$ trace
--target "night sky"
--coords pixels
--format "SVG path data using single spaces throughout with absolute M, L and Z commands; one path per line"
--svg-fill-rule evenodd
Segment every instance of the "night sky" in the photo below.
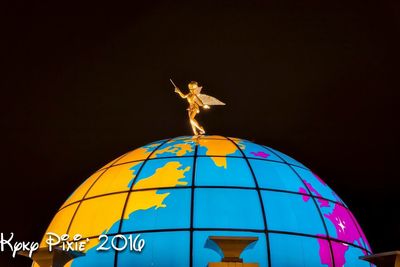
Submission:
M 203 85 L 203 91 L 227 103 L 226 107 L 217 107 L 200 115 L 199 119 L 209 133 L 243 138 L 278 149 L 303 163 L 324 179 L 349 206 L 363 228 L 375 252 L 400 249 L 399 194 L 400 181 L 399 168 L 400 130 L 399 117 L 400 2 L 379 1 L 366 3 L 328 1 L 287 4 L 262 1 L 146 1 L 140 5 L 95 4 L 77 5 L 60 1 L 8 1 L 1 6 L 1 114 L 1 212 L 0 233 L 14 232 L 18 240 L 39 241 L 57 210 L 71 193 L 94 171 L 125 152 L 159 139 L 191 134 L 186 111 L 186 103 L 175 94 L 169 77 L 185 91 L 189 81 L 194 80 Z M 9 254 L 0 252 L 0 266 L 29 266 L 30 260 L 20 258 L 12 260 Z

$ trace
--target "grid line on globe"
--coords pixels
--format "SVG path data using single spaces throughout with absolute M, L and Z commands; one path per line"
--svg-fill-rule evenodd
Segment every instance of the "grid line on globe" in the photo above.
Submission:
M 241 255 L 245 262 L 256 262 L 261 266 L 288 266 L 292 263 L 308 266 L 371 266 L 366 262 L 361 261 L 357 257 L 371 254 L 371 249 L 359 224 L 345 204 L 325 182 L 301 163 L 278 151 L 243 139 L 214 136 L 184 136 L 155 142 L 129 152 L 114 160 L 97 171 L 75 190 L 58 211 L 46 232 L 67 233 L 71 236 L 78 233 L 90 239 L 84 257 L 77 258 L 65 265 L 74 267 L 89 266 L 206 266 L 210 262 L 220 261 L 223 256 L 218 248 L 208 237 L 213 235 L 246 236 L 258 237 L 258 241 L 247 248 Z M 142 252 L 116 251 L 99 252 L 95 250 L 99 245 L 97 238 L 101 233 L 109 236 L 139 234 L 146 240 L 146 246 Z
M 262 199 L 260 188 L 257 181 L 256 177 L 250 163 L 245 154 L 240 147 L 240 146 L 233 141 L 228 136 L 227 139 L 231 141 L 237 148 L 238 150 L 246 161 L 247 165 L 248 166 L 254 181 L 259 199 L 261 207 L 262 215 L 263 217 L 264 227 L 266 231 L 268 230 L 268 226 L 266 216 L 265 210 Z M 268 266 L 272 265 L 271 264 L 270 251 L 270 246 L 269 237 L 267 233 L 268 232 L 265 232 L 266 244 L 267 254 L 267 258 Z
M 125 202 L 124 207 L 123 207 L 120 219 L 121 222 L 120 222 L 117 234 L 123 234 L 122 229 L 124 213 L 125 213 L 128 201 L 128 200 L 133 189 L 133 187 L 135 183 L 135 181 L 140 174 L 141 171 L 146 162 L 160 147 L 172 139 L 169 139 L 159 144 L 147 157 L 143 164 L 141 165 L 132 181 L 129 192 L 128 193 Z M 114 255 L 114 266 L 118 266 L 118 253 L 117 251 Z M 117 242 L 117 248 L 119 245 L 120 239 L 118 239 Z

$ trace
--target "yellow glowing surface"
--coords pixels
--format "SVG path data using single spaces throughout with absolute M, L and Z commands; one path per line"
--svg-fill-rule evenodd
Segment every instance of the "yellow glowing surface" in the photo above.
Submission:
M 75 234 L 79 234 L 84 237 L 97 236 L 108 231 L 114 224 L 120 220 L 123 207 L 127 197 L 128 193 L 119 193 L 115 194 L 97 197 L 83 201 L 80 206 L 72 222 L 69 234 L 71 239 Z M 190 165 L 184 169 L 179 170 L 182 165 L 178 162 L 168 162 L 162 167 L 157 169 L 153 175 L 140 180 L 133 185 L 133 190 L 163 187 L 171 187 L 187 185 L 187 182 L 180 180 L 185 178 L 185 173 L 190 170 Z M 163 202 L 170 193 L 157 194 L 157 190 L 144 190 L 131 192 L 123 218 L 128 219 L 130 214 L 139 210 L 146 210 L 155 207 L 156 209 L 167 207 Z M 78 204 L 74 204 L 58 212 L 48 230 L 57 233 L 62 234 L 66 233 L 69 223 Z M 103 190 L 109 186 L 115 188 L 121 188 L 129 183 L 129 179 L 122 174 L 129 176 L 125 169 L 118 170 L 121 166 L 113 166 L 110 171 L 115 168 L 116 174 L 114 181 L 113 178 L 105 178 L 111 181 L 99 184 L 99 189 Z M 93 239 L 87 245 L 87 250 L 98 244 L 98 239 Z M 125 168 L 128 169 L 132 167 L 132 164 L 126 164 Z M 133 178 L 132 172 L 129 178 Z M 113 185 L 119 183 L 120 181 L 121 185 Z M 40 245 L 45 247 L 45 244 Z
M 79 186 L 76 190 L 66 201 L 63 205 L 62 207 L 63 207 L 71 203 L 81 200 L 89 189 L 90 187 L 96 180 L 104 171 L 98 171 L 91 176 L 83 183 Z
M 203 140 L 215 139 L 222 140 L 226 140 L 226 138 L 222 136 L 216 135 L 207 135 L 205 136 L 200 136 L 200 138 L 198 139 Z
M 111 161 L 102 167 L 101 169 L 104 169 L 109 167 L 115 163 L 118 159 L 123 157 L 126 155 L 123 155 L 118 158 Z
M 79 234 L 85 237 L 96 236 L 101 234 L 106 231 L 108 231 L 111 226 L 121 218 L 121 213 L 128 193 L 119 193 L 119 194 L 103 196 L 83 201 L 76 214 L 71 226 L 70 232 L 68 233 L 72 238 L 75 234 Z M 89 244 L 94 247 L 98 242 L 94 240 L 94 241 Z
M 129 152 L 115 163 L 116 164 L 124 163 L 134 161 L 141 160 L 145 160 L 151 153 L 153 149 L 147 149 L 149 148 L 153 148 L 161 144 L 159 143 L 155 143 L 157 144 L 153 144 L 146 147 L 148 148 L 143 147 L 136 149 L 130 152 Z
M 97 181 L 90 190 L 86 196 L 89 197 L 106 194 L 109 193 L 125 191 L 131 189 L 128 187 L 130 180 L 134 179 L 135 175 L 134 170 L 130 169 L 141 163 L 142 162 L 135 162 L 131 163 L 114 166 L 108 169 Z
M 51 232 L 58 234 L 56 235 L 61 235 L 67 233 L 67 230 L 73 216 L 78 205 L 78 202 L 59 211 L 55 216 L 47 229 L 46 233 Z M 46 237 L 47 238 L 47 234 L 43 239 L 39 247 L 46 246 L 45 241 Z

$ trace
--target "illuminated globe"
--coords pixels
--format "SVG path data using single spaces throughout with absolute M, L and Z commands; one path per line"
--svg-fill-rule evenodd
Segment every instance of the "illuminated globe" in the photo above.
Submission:
M 90 239 L 86 247 L 85 256 L 76 258 L 65 265 L 74 267 L 113 266 L 122 267 L 139 266 L 206 267 L 209 262 L 220 262 L 223 256 L 218 246 L 210 240 L 209 236 L 233 236 L 258 237 L 257 241 L 246 248 L 241 255 L 244 263 L 257 263 L 261 266 L 283 267 L 308 266 L 370 266 L 367 262 L 360 260 L 359 256 L 371 254 L 371 250 L 361 228 L 345 204 L 320 178 L 299 162 L 273 149 L 241 139 L 216 136 L 203 136 L 196 138 L 190 136 L 158 141 L 129 152 L 108 164 L 93 174 L 70 196 L 57 213 L 47 230 L 61 235 L 67 233 L 71 236 L 78 234 Z M 146 242 L 141 252 L 130 249 L 131 240 L 139 235 Z M 109 251 L 97 251 L 105 241 Z M 107 234 L 108 240 L 97 238 L 102 234 Z M 125 250 L 117 250 L 127 244 Z M 116 249 L 110 246 L 113 241 Z M 46 246 L 43 240 L 41 246 Z

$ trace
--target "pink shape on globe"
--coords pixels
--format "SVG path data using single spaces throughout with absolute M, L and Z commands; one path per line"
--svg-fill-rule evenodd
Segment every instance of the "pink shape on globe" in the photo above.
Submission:
M 325 199 L 322 199 L 322 195 L 309 183 L 303 179 L 303 181 L 308 190 L 316 195 L 320 208 L 333 208 L 330 213 L 325 213 L 322 209 L 323 216 L 329 220 L 334 227 L 337 241 L 331 241 L 331 245 L 325 238 L 328 237 L 324 234 L 319 234 L 318 244 L 320 248 L 319 253 L 322 264 L 326 264 L 330 267 L 333 266 L 330 250 L 330 245 L 332 248 L 335 264 L 337 266 L 344 266 L 346 262 L 345 255 L 350 246 L 338 240 L 340 240 L 352 244 L 356 243 L 359 247 L 363 247 L 362 241 L 363 242 L 367 243 L 365 238 L 352 214 L 346 208 L 339 204 L 331 202 Z M 309 201 L 310 197 L 306 189 L 301 187 L 300 186 L 299 191 L 303 196 L 303 201 L 305 202 Z M 362 254 L 366 255 L 366 251 L 362 250 Z M 318 180 L 322 181 L 317 175 Z M 327 186 L 324 182 L 323 185 Z
M 266 158 L 270 156 L 270 154 L 268 154 L 262 151 L 258 151 L 260 152 L 251 152 L 251 154 L 253 154 L 255 156 L 260 157 L 265 159 Z

